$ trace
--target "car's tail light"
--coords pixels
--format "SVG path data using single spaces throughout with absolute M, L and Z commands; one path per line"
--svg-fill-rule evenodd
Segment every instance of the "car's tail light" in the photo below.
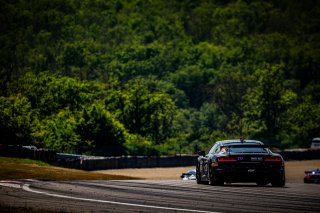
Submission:
M 265 160 L 263 161 L 270 162 L 282 162 L 282 158 L 277 156 L 275 157 L 269 157 L 265 158 Z
M 230 157 L 221 157 L 216 159 L 218 160 L 216 161 L 221 162 L 236 162 L 237 161 L 236 158 Z

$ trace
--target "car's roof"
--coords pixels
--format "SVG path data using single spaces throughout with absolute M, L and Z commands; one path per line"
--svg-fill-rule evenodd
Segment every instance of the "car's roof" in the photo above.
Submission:
M 238 139 L 232 139 L 228 140 L 224 140 L 215 142 L 218 143 L 222 145 L 241 145 L 239 144 L 248 145 L 264 145 L 261 141 L 255 140 L 248 140 L 242 139 L 244 140 Z
M 319 138 L 314 138 L 313 137 L 312 142 L 320 142 L 320 138 L 318 137 Z

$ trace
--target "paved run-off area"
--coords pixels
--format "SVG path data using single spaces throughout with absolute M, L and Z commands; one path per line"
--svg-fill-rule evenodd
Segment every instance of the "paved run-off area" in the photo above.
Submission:
M 234 184 L 222 186 L 199 185 L 192 181 L 168 180 L 94 181 L 37 181 L 25 180 L 10 183 L 0 186 L 0 202 L 8 205 L 39 209 L 44 211 L 71 212 L 186 212 L 288 212 L 292 213 L 299 212 L 320 212 L 320 184 L 289 183 L 284 187 L 259 187 L 254 184 Z

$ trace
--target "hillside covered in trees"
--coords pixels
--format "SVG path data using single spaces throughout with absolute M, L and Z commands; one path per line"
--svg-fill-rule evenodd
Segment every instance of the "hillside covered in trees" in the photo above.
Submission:
M 315 0 L 249 0 L 169 0 L 0 0 L 0 144 L 34 145 L 63 152 L 100 155 L 148 155 L 190 153 L 210 147 L 216 140 L 242 137 L 259 140 L 282 147 L 308 147 L 311 139 L 320 136 L 320 2 Z

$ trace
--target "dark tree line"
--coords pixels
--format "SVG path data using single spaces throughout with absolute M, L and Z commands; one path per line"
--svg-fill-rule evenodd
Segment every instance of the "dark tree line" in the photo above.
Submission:
M 124 154 L 141 155 L 188 153 L 209 147 L 218 139 L 243 137 L 257 139 L 283 147 L 307 147 L 311 138 L 320 136 L 320 3 L 313 0 L 224 1 L 188 0 L 181 1 L 145 0 L 97 0 L 83 1 L 61 0 L 0 0 L 0 122 L 1 144 L 33 144 L 66 152 L 105 155 L 120 155 Z

